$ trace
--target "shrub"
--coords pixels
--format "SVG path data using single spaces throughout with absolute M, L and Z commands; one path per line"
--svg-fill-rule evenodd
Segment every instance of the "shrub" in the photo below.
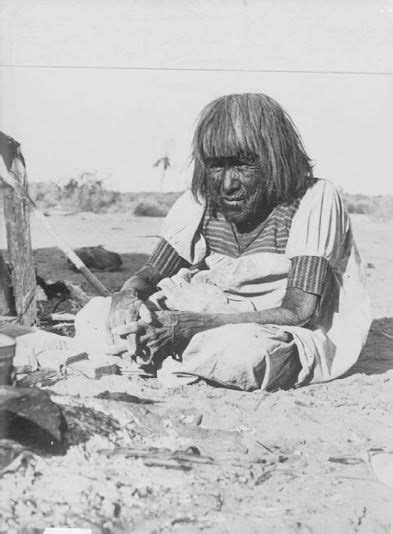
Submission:
M 154 202 L 144 201 L 137 203 L 134 209 L 134 216 L 157 217 L 165 217 L 168 212 L 168 207 Z
M 382 195 L 376 196 L 356 194 L 351 195 L 347 194 L 343 195 L 345 206 L 350 214 L 367 214 L 380 221 L 388 221 L 393 219 L 393 195 Z
M 369 201 L 350 200 L 346 202 L 347 208 L 347 209 L 350 214 L 373 214 L 375 211 L 375 207 L 374 203 Z
M 51 183 L 45 183 L 31 184 L 30 188 L 33 199 L 37 202 L 41 209 L 46 209 L 58 206 L 78 212 L 85 211 L 98 213 L 106 210 L 117 202 L 120 197 L 120 193 L 107 190 L 104 185 L 102 180 L 92 173 L 82 173 L 79 177 L 69 179 L 60 183 L 55 184 Z
M 77 178 L 73 178 L 63 185 L 61 194 L 64 205 L 74 208 L 78 211 L 88 211 L 97 213 L 103 211 L 115 203 L 119 197 L 119 193 L 106 190 L 102 181 L 93 174 L 88 173 L 84 173 Z
M 393 220 L 393 196 L 384 196 L 379 199 L 378 208 L 375 214 L 376 218 L 381 221 L 389 221 Z

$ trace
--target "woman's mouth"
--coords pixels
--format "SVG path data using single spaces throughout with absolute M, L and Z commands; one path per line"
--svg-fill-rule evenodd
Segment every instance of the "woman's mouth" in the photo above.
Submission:
M 243 197 L 224 197 L 223 200 L 226 203 L 233 204 L 241 202 L 243 199 Z

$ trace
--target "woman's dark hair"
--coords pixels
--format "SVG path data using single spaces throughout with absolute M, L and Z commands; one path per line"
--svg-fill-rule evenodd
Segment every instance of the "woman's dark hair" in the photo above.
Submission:
M 254 155 L 261 166 L 267 200 L 274 204 L 291 201 L 300 196 L 314 181 L 311 161 L 306 153 L 300 135 L 291 119 L 277 102 L 264 94 L 254 94 L 248 93 L 223 96 L 208 104 L 202 111 L 198 119 L 194 135 L 192 156 L 194 161 L 194 170 L 192 182 L 192 192 L 196 199 L 206 198 L 207 186 L 206 159 L 211 158 L 234 157 L 241 155 Z

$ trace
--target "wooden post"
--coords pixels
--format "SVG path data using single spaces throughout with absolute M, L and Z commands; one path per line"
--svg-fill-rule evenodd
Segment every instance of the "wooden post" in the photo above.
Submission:
M 32 326 L 36 320 L 36 281 L 30 231 L 30 208 L 26 199 L 21 192 L 27 191 L 28 187 L 26 172 L 23 156 L 20 150 L 20 145 L 11 138 L 0 132 L 0 151 L 5 165 L 12 174 L 18 187 L 13 187 L 2 180 L 4 215 L 7 237 L 8 250 L 16 312 L 20 323 L 25 326 Z
M 12 285 L 11 277 L 10 277 L 7 266 L 0 251 L 0 315 L 5 316 L 9 314 L 15 315 L 15 307 L 13 298 Z M 2 222 L 0 219 L 0 224 Z

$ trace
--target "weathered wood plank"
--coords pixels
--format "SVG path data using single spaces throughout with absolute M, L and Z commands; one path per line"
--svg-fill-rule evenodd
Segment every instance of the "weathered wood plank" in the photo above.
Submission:
M 14 180 L 19 187 L 15 188 L 2 181 L 4 215 L 7 237 L 7 242 L 16 312 L 22 325 L 30 326 L 36 322 L 36 281 L 31 243 L 30 226 L 30 208 L 26 199 L 21 192 L 27 191 L 28 187 L 26 172 L 23 156 L 20 150 L 20 145 L 10 137 L 8 144 L 1 142 L 1 156 L 7 169 L 11 172 Z
M 7 266 L 1 253 L 0 254 L 0 315 L 6 315 L 15 313 L 15 308 L 13 299 L 11 278 L 9 274 Z M 0 219 L 0 225 L 2 222 Z

